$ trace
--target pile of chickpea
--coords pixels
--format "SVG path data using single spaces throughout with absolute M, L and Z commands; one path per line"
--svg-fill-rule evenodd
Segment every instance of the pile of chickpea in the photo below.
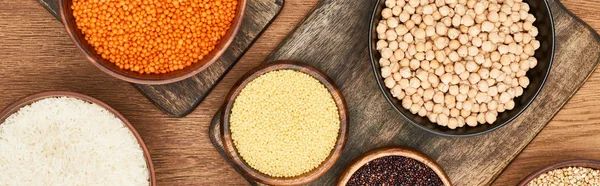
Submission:
M 392 95 L 402 101 L 402 106 L 414 114 L 428 118 L 431 122 L 453 129 L 487 123 L 492 124 L 497 120 L 498 114 L 515 107 L 514 99 L 522 95 L 524 90 L 531 83 L 526 75 L 527 71 L 536 66 L 538 62 L 534 55 L 541 43 L 536 39 L 539 30 L 533 25 L 536 19 L 529 11 L 531 6 L 521 0 L 386 0 L 384 9 L 380 12 L 382 17 L 376 28 L 378 39 L 376 46 L 381 55 L 379 61 L 385 86 L 390 89 Z

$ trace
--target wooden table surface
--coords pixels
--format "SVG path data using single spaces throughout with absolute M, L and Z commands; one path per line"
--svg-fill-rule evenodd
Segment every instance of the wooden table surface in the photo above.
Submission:
M 61 24 L 34 0 L 0 0 L 0 94 L 0 107 L 4 107 L 24 96 L 42 91 L 57 90 L 71 90 L 95 97 L 109 104 L 126 116 L 142 135 L 151 152 L 156 168 L 159 185 L 244 185 L 248 183 L 221 158 L 211 144 L 208 135 L 208 124 L 220 106 L 226 94 L 236 80 L 249 69 L 261 63 L 302 19 L 319 0 L 286 0 L 285 5 L 280 15 L 271 26 L 196 110 L 185 118 L 169 118 L 127 83 L 108 76 L 89 63 L 75 47 L 67 36 Z M 581 89 L 535 139 L 499 177 L 493 185 L 514 185 L 530 173 L 544 166 L 564 160 L 585 158 L 590 159 L 600 159 L 600 91 L 600 71 L 596 71 Z M 600 14 L 596 14 L 600 8 L 600 0 L 562 0 L 566 7 L 593 27 L 596 31 L 600 31 Z

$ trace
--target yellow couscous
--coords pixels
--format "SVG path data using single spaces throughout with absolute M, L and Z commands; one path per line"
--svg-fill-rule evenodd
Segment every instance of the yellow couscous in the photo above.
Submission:
M 255 170 L 274 177 L 294 177 L 310 171 L 316 168 L 328 157 L 335 145 L 340 129 L 340 117 L 337 106 L 331 94 L 326 87 L 313 77 L 304 73 L 293 70 L 279 70 L 264 74 L 254 79 L 244 87 L 235 100 L 230 117 L 230 128 L 233 141 L 237 150 L 244 161 Z

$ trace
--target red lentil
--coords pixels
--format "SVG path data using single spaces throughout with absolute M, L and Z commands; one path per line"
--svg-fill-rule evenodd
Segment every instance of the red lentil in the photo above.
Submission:
M 238 1 L 234 0 L 73 0 L 72 9 L 78 27 L 84 35 L 88 43 L 93 46 L 97 53 L 103 58 L 123 69 L 148 74 L 155 74 L 166 73 L 182 69 L 202 59 L 211 52 L 230 27 L 235 14 Z

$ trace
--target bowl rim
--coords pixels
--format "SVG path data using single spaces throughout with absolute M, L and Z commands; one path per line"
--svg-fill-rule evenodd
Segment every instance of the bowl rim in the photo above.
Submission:
M 253 179 L 265 184 L 274 185 L 299 185 L 308 183 L 313 181 L 325 174 L 330 169 L 331 169 L 341 155 L 346 143 L 349 129 L 349 120 L 347 106 L 344 98 L 341 92 L 332 79 L 323 72 L 307 64 L 299 62 L 287 60 L 278 61 L 265 63 L 253 69 L 240 78 L 230 91 L 225 100 L 222 107 L 221 118 L 221 132 L 224 150 L 228 157 L 232 161 L 232 165 L 245 176 Z M 335 145 L 328 157 L 316 168 L 306 173 L 293 177 L 273 177 L 263 173 L 251 167 L 244 161 L 235 148 L 229 127 L 229 119 L 233 105 L 237 96 L 246 85 L 260 75 L 277 70 L 293 70 L 307 74 L 317 79 L 328 89 L 337 105 L 340 118 L 340 128 L 337 140 Z
M 382 83 L 381 76 L 376 63 L 379 63 L 374 58 L 373 41 L 372 43 L 374 23 L 377 16 L 377 11 L 381 3 L 386 0 L 378 0 L 372 12 L 369 28 L 369 35 L 368 33 L 369 40 L 368 44 L 369 56 L 374 74 L 375 77 L 380 90 L 386 100 L 392 107 L 392 108 L 411 124 L 421 129 L 434 134 L 446 137 L 471 137 L 486 134 L 496 130 L 510 123 L 522 114 L 531 104 L 537 97 L 539 95 L 545 84 L 551 71 L 554 60 L 555 48 L 555 42 L 556 38 L 555 33 L 555 26 L 554 21 L 548 0 L 543 0 L 545 8 L 548 12 L 550 21 L 551 41 L 551 48 L 550 50 L 552 54 L 549 61 L 549 66 L 539 87 L 534 94 L 531 99 L 527 101 L 524 107 L 506 121 L 486 130 L 474 133 L 462 134 L 450 134 L 431 129 L 426 127 L 421 124 L 414 121 L 399 110 L 404 108 L 399 108 L 386 93 L 387 87 Z
M 575 159 L 573 160 L 569 160 L 556 163 L 546 166 L 534 172 L 533 172 L 521 181 L 518 185 L 521 186 L 527 186 L 529 182 L 540 176 L 540 175 L 553 170 L 562 168 L 571 167 L 582 167 L 600 170 L 600 161 L 596 160 L 586 159 Z
M 129 129 L 137 141 L 144 154 L 145 159 L 149 174 L 149 178 L 150 186 L 156 186 L 156 181 L 155 168 L 147 146 L 144 142 L 141 136 L 130 122 L 119 112 L 107 104 L 93 97 L 78 93 L 69 91 L 47 91 L 34 94 L 21 98 L 7 106 L 0 112 L 0 125 L 10 116 L 21 109 L 23 107 L 29 105 L 33 103 L 47 98 L 60 97 L 65 97 L 78 99 L 90 103 L 95 104 L 107 110 L 121 120 L 125 126 Z
M 345 186 L 350 179 L 353 174 L 367 163 L 379 158 L 383 157 L 392 156 L 399 156 L 412 159 L 422 163 L 428 167 L 433 170 L 440 179 L 444 185 L 448 186 L 452 185 L 450 180 L 448 176 L 438 163 L 432 159 L 427 155 L 421 152 L 411 148 L 398 146 L 393 146 L 391 147 L 384 147 L 372 150 L 362 155 L 357 158 L 344 170 L 339 178 L 337 185 L 340 186 Z
M 102 71 L 114 77 L 131 83 L 147 85 L 163 85 L 178 82 L 192 77 L 205 70 L 220 58 L 227 50 L 239 32 L 244 18 L 247 5 L 247 0 L 238 0 L 238 10 L 236 10 L 237 15 L 235 17 L 232 21 L 232 25 L 227 32 L 231 34 L 229 38 L 222 38 L 218 43 L 223 43 L 223 47 L 213 49 L 210 53 L 216 54 L 209 58 L 204 58 L 196 62 L 199 63 L 204 62 L 199 67 L 186 73 L 176 76 L 167 78 L 155 79 L 142 79 L 118 73 L 106 66 L 98 59 L 91 55 L 89 51 L 84 48 L 82 42 L 88 42 L 86 41 L 81 41 L 76 38 L 74 33 L 79 31 L 70 29 L 72 25 L 68 22 L 65 14 L 72 14 L 72 10 L 65 10 L 62 4 L 66 1 L 73 1 L 71 0 L 58 0 L 58 4 L 60 19 L 69 37 L 82 54 L 95 66 Z M 155 74 L 147 74 L 149 77 Z M 185 68 L 191 68 L 190 66 Z

